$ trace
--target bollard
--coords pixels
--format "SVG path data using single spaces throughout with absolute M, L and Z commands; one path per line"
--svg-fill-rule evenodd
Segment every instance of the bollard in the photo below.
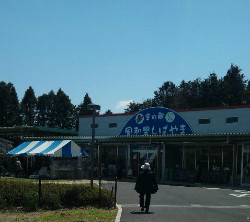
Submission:
M 112 204 L 113 188 L 115 187 L 112 187 L 110 196 L 110 200 L 108 209 L 110 209 Z
M 99 176 L 99 206 L 101 209 L 101 176 Z
M 115 199 L 114 208 L 116 206 L 117 198 L 117 176 L 115 179 Z
M 41 176 L 40 174 L 38 178 L 39 180 L 39 187 L 38 192 L 39 204 L 39 208 L 41 205 Z

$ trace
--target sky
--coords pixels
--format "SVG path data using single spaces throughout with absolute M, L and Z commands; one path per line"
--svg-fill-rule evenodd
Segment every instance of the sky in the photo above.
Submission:
M 101 113 L 105 113 L 109 109 L 114 113 L 122 113 L 129 102 L 134 101 L 139 103 L 154 96 L 154 92 L 167 81 L 171 81 L 178 86 L 182 80 L 191 81 L 197 78 L 206 79 L 212 72 L 216 73 L 219 78 L 224 76 L 232 63 L 240 67 L 246 79 L 250 81 L 250 0 L 120 0 L 44 0 L 40 1 L 30 0 L 0 0 L 0 81 L 13 83 L 17 92 L 20 102 L 25 92 L 31 85 L 37 97 L 52 90 L 56 93 L 60 87 L 69 97 L 74 105 L 79 105 L 87 92 L 94 103 L 101 106 Z

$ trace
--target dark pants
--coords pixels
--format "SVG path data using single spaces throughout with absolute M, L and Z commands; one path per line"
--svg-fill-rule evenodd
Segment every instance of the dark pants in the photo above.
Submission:
M 139 197 L 140 199 L 140 207 L 145 207 L 143 208 L 149 209 L 151 197 L 151 193 L 140 193 Z M 146 199 L 144 204 L 144 197 L 146 194 Z
M 20 178 L 21 176 L 21 171 L 17 170 L 16 173 L 16 178 Z

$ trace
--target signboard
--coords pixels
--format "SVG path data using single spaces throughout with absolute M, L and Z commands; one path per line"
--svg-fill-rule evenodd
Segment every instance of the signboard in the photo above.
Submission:
M 189 125 L 179 114 L 172 110 L 166 108 L 158 107 L 154 107 L 145 109 L 135 114 L 125 125 L 120 133 L 120 136 L 126 136 L 159 135 L 179 135 L 192 134 L 192 131 Z

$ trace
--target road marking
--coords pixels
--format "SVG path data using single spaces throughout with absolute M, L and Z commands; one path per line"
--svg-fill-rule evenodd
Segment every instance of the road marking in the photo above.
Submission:
M 250 205 L 243 205 L 227 206 L 220 206 L 204 205 L 195 204 L 192 204 L 188 205 L 150 205 L 150 207 L 158 207 L 175 208 L 202 208 L 219 209 L 250 209 Z M 121 204 L 122 207 L 127 208 L 132 208 L 139 207 L 139 204 Z
M 116 217 L 115 222 L 120 222 L 121 215 L 122 213 L 122 209 L 121 205 L 117 204 L 116 205 L 118 209 L 118 211 Z
M 219 190 L 221 188 L 207 188 L 205 189 L 212 190 Z
M 235 190 L 236 193 L 230 194 L 229 195 L 236 197 L 250 197 L 250 191 L 244 190 Z

